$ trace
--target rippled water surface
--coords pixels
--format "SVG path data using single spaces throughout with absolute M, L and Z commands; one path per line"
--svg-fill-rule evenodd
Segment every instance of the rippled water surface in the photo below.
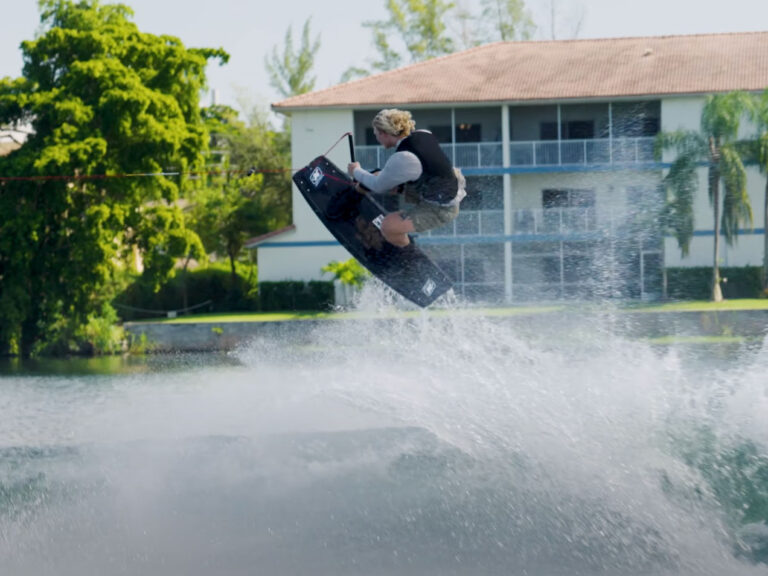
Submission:
M 228 354 L 4 364 L 0 378 L 0 574 L 73 576 L 85 574 L 200 575 L 300 574 L 369 575 L 768 575 L 768 345 L 654 346 L 616 334 L 611 318 L 586 315 L 561 327 L 552 315 L 528 322 L 523 329 L 503 320 L 425 315 L 400 320 L 333 322 L 306 332 L 288 329 Z

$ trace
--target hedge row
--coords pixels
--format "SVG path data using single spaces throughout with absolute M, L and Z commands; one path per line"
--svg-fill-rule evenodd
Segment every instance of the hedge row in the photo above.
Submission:
M 307 282 L 293 281 L 282 281 L 278 282 L 261 282 L 258 289 L 259 303 L 259 311 L 326 311 L 334 306 L 334 286 L 332 281 L 311 281 Z
M 711 298 L 712 267 L 667 268 L 667 296 L 672 299 L 687 300 L 707 300 Z M 763 296 L 762 281 L 762 267 L 752 266 L 745 267 L 720 267 L 721 287 L 725 299 L 748 298 L 757 298 Z
M 238 274 L 233 278 L 229 270 L 208 268 L 185 272 L 180 272 L 154 293 L 153 287 L 139 278 L 114 299 L 113 304 L 122 320 L 130 320 L 163 317 L 170 311 L 181 311 L 186 308 L 194 307 L 189 313 L 210 313 L 248 311 L 326 311 L 334 305 L 334 290 L 332 282 L 313 281 L 309 282 L 292 281 L 256 283 L 254 275 Z
M 238 274 L 233 278 L 229 270 L 218 268 L 209 268 L 185 272 L 180 272 L 157 292 L 139 278 L 112 302 L 122 320 L 130 320 L 164 316 L 170 311 L 176 311 L 195 306 L 194 313 L 214 312 L 263 311 L 323 311 L 331 309 L 334 304 L 334 289 L 332 281 L 309 281 L 255 282 L 255 273 Z M 667 268 L 667 297 L 678 300 L 708 300 L 711 296 L 711 281 L 712 269 L 708 267 Z M 720 270 L 723 294 L 727 299 L 746 298 L 756 298 L 764 296 L 761 283 L 762 267 L 725 267 Z

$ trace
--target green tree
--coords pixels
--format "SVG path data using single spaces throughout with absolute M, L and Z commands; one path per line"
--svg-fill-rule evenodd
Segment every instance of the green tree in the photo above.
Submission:
M 126 174 L 186 172 L 200 166 L 208 137 L 200 116 L 199 95 L 205 84 L 205 68 L 210 58 L 226 62 L 229 56 L 220 49 L 187 49 L 178 38 L 142 33 L 131 20 L 132 10 L 121 4 L 101 4 L 96 0 L 40 0 L 41 31 L 36 39 L 21 43 L 24 63 L 22 78 L 0 80 L 0 124 L 31 125 L 33 132 L 21 148 L 0 160 L 0 174 L 37 179 L 6 181 L 0 192 L 0 352 L 29 355 L 51 346 L 53 339 L 68 340 L 105 308 L 118 261 L 126 261 L 136 248 L 143 253 L 147 274 L 159 278 L 172 272 L 171 261 L 196 249 L 197 240 L 185 227 L 181 211 L 174 205 L 186 179 L 175 175 L 146 178 L 121 176 Z
M 294 50 L 292 26 L 289 26 L 286 32 L 282 53 L 278 51 L 278 47 L 274 46 L 271 52 L 265 59 L 265 65 L 270 78 L 270 83 L 284 98 L 313 91 L 317 79 L 310 74 L 315 62 L 315 56 L 320 46 L 320 36 L 311 39 L 311 17 L 304 22 L 299 51 Z
M 719 270 L 721 232 L 729 244 L 733 244 L 737 237 L 739 225 L 746 223 L 752 224 L 752 209 L 746 190 L 746 174 L 742 158 L 742 143 L 738 139 L 740 123 L 745 114 L 751 110 L 752 102 L 750 96 L 742 92 L 733 92 L 726 94 L 711 95 L 707 99 L 702 112 L 700 131 L 679 131 L 659 134 L 657 142 L 657 152 L 671 148 L 676 154 L 665 180 L 668 192 L 668 202 L 665 214 L 666 221 L 676 237 L 683 254 L 687 256 L 694 230 L 693 204 L 698 186 L 697 168 L 702 163 L 707 166 L 709 199 L 713 207 L 714 225 L 714 238 L 712 292 L 713 301 L 722 301 Z M 724 188 L 721 202 L 721 182 Z
M 533 19 L 523 0 L 481 0 L 478 13 L 466 8 L 461 0 L 450 2 L 443 0 L 386 0 L 385 4 L 389 17 L 385 20 L 363 22 L 363 26 L 372 29 L 372 42 L 377 55 L 369 61 L 369 67 L 352 67 L 346 70 L 341 78 L 342 82 L 373 73 L 395 69 L 400 66 L 452 53 L 456 48 L 466 48 L 496 41 L 529 40 L 536 29 Z
M 764 291 L 768 291 L 768 89 L 755 99 L 755 107 L 753 113 L 753 117 L 756 122 L 758 132 L 752 144 L 752 148 L 751 152 L 762 174 L 766 176 L 763 210 L 764 234 L 764 247 L 762 281 L 762 286 Z
M 443 0 L 386 0 L 386 7 L 389 17 L 385 20 L 363 22 L 363 26 L 372 30 L 373 42 L 377 55 L 370 63 L 371 70 L 354 66 L 343 73 L 342 81 L 372 73 L 394 69 L 402 65 L 421 61 L 451 53 L 455 50 L 455 44 L 447 25 L 455 9 L 455 3 Z
M 221 175 L 212 177 L 191 195 L 192 205 L 191 212 L 193 229 L 199 234 L 207 251 L 228 258 L 233 279 L 236 275 L 236 263 L 242 254 L 244 244 L 247 239 L 287 225 L 291 217 L 290 148 L 288 134 L 271 129 L 265 115 L 251 112 L 247 123 L 240 120 L 236 112 L 229 107 L 219 106 L 205 111 L 215 148 L 222 156 Z M 250 176 L 247 172 L 248 168 L 256 168 Z
M 370 272 L 359 263 L 354 257 L 343 262 L 337 261 L 332 261 L 321 269 L 324 272 L 333 274 L 335 279 L 339 280 L 343 284 L 355 287 L 362 287 L 366 280 L 371 276 Z
M 530 40 L 536 29 L 532 16 L 525 6 L 524 0 L 481 0 L 482 9 L 480 21 L 484 42 L 497 40 L 503 41 L 524 40 Z M 483 42 L 475 42 L 478 44 Z

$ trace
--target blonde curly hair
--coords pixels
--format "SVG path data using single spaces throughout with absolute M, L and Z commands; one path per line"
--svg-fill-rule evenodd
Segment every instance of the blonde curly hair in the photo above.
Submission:
M 412 118 L 411 113 L 407 111 L 395 109 L 384 109 L 377 113 L 372 122 L 373 127 L 388 134 L 402 138 L 407 137 L 415 128 L 415 122 Z

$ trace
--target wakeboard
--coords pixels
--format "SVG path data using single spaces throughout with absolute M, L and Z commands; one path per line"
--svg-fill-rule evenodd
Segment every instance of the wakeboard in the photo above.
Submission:
M 427 307 L 452 287 L 452 280 L 414 243 L 405 248 L 396 247 L 385 240 L 380 230 L 381 222 L 388 211 L 370 194 L 362 195 L 354 190 L 354 182 L 324 156 L 319 156 L 308 165 L 294 174 L 293 181 L 313 211 L 336 239 L 369 271 L 396 292 L 420 307 Z

